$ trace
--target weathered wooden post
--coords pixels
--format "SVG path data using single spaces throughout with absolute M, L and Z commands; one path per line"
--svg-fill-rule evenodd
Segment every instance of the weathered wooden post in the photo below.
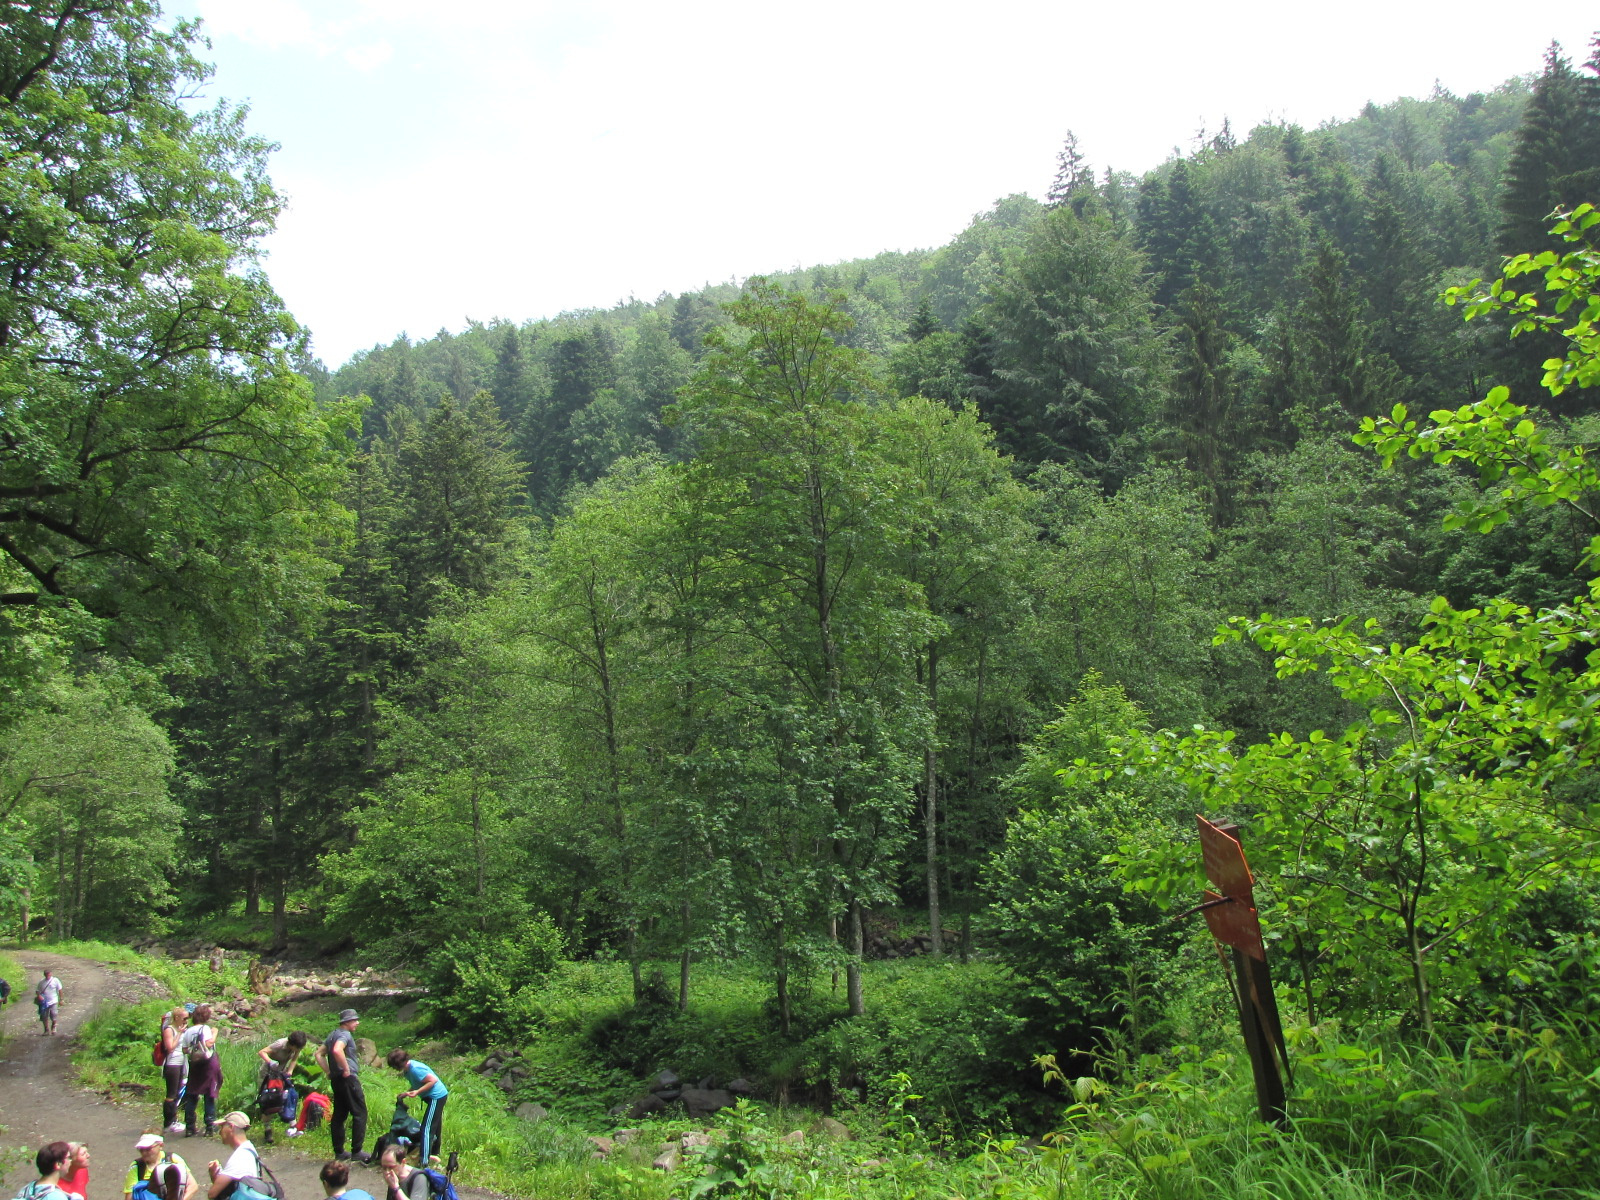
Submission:
M 1253 881 L 1235 825 L 1216 825 L 1197 815 L 1206 875 L 1217 891 L 1207 891 L 1199 908 L 1215 941 L 1231 947 L 1242 1029 L 1253 1072 L 1261 1120 L 1283 1127 L 1287 1121 L 1284 1085 L 1279 1063 L 1286 1074 L 1291 1072 L 1253 895 Z

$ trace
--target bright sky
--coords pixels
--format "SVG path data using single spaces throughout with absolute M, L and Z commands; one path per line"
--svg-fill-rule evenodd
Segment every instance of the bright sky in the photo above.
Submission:
M 1018 191 L 1042 195 L 1068 128 L 1096 168 L 1146 169 L 1228 117 L 1240 136 L 1262 120 L 1288 119 L 1312 126 L 1403 95 L 1426 95 L 1436 80 L 1457 93 L 1490 88 L 1512 75 L 1536 71 L 1552 37 L 1581 62 L 1600 17 L 1572 15 L 1583 5 L 1539 6 L 1496 0 L 1343 0 L 1337 5 L 1159 0 L 1121 4 L 992 0 L 807 0 L 806 4 L 719 0 L 471 0 L 456 6 L 432 0 L 170 0 L 168 13 L 203 16 L 217 70 L 210 94 L 251 103 L 253 130 L 282 144 L 271 173 L 291 203 L 269 245 L 272 279 L 331 367 L 370 345 L 502 316 L 519 321 L 774 270 L 944 243 L 997 198 Z

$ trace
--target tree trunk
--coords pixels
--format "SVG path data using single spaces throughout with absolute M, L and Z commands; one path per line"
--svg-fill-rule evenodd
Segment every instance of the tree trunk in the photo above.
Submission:
M 776 996 L 779 1013 L 780 1031 L 785 1037 L 791 1033 L 791 1011 L 788 984 L 788 961 L 784 927 L 780 922 L 776 932 L 777 940 L 775 960 L 776 976 L 775 980 Z
M 690 902 L 686 899 L 683 905 L 683 933 L 684 941 L 681 952 L 678 1003 L 678 1011 L 687 1012 L 691 977 L 691 958 L 690 931 L 691 911 Z
M 926 875 L 931 953 L 936 959 L 943 956 L 938 859 L 938 776 L 937 737 L 938 715 L 938 645 L 934 643 L 929 645 L 927 689 L 931 726 L 928 740 L 924 750 L 925 834 Z
M 273 950 L 283 950 L 287 945 L 287 870 L 280 867 L 274 869 L 273 922 Z
M 849 1014 L 853 1016 L 860 1016 L 865 1014 L 862 981 L 862 956 L 864 949 L 864 935 L 860 899 L 852 897 L 849 910 L 850 932 L 850 957 L 847 961 L 846 970 L 847 1001 Z

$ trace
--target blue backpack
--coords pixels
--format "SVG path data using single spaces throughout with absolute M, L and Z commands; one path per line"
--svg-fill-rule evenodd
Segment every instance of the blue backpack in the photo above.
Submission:
M 416 1168 L 428 1179 L 433 1200 L 459 1200 L 458 1195 L 449 1176 L 437 1170 L 426 1167 Z

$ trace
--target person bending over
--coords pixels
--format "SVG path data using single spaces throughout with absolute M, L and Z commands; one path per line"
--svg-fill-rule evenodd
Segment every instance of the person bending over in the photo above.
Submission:
M 444 1107 L 449 1092 L 430 1067 L 412 1058 L 404 1049 L 395 1049 L 388 1054 L 386 1061 L 390 1067 L 397 1070 L 413 1087 L 398 1094 L 405 1099 L 421 1097 L 427 1106 L 419 1117 L 422 1127 L 420 1164 L 425 1167 L 429 1164 L 431 1156 L 437 1153 L 440 1143 Z

